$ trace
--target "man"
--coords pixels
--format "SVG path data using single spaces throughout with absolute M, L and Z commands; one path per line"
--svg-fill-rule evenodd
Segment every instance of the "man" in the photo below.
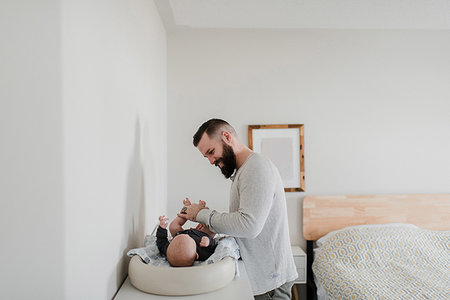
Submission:
M 239 140 L 233 127 L 225 121 L 218 119 L 212 119 L 202 124 L 193 138 L 194 145 L 210 163 L 218 167 L 226 178 L 231 178 L 232 182 L 230 196 L 229 213 L 220 213 L 206 207 L 204 202 L 199 204 L 193 203 L 187 206 L 184 214 L 180 214 L 181 217 L 207 225 L 213 232 L 234 236 L 240 247 L 241 256 L 245 266 L 255 299 L 290 299 L 293 281 L 298 277 L 290 246 L 285 195 L 281 178 L 278 171 L 271 161 L 259 154 L 252 151 Z

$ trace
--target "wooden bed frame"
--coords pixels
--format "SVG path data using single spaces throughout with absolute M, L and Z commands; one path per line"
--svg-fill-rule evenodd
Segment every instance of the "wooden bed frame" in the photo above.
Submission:
M 433 230 L 450 230 L 450 194 L 419 194 L 409 195 L 403 194 L 401 195 L 358 195 L 336 196 L 306 196 L 303 201 L 303 235 L 307 243 L 307 277 L 308 299 L 316 299 L 316 286 L 314 282 L 312 270 L 314 241 L 332 231 L 349 226 L 369 224 L 406 223 L 413 224 L 421 228 Z

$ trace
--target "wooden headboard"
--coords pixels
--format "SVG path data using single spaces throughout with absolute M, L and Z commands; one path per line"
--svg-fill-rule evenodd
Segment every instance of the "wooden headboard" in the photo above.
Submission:
M 413 224 L 421 228 L 435 230 L 450 230 L 450 194 L 417 194 L 413 195 L 358 195 L 336 196 L 306 196 L 303 201 L 303 235 L 306 240 L 316 240 L 331 231 L 354 225 L 371 224 L 402 223 L 408 223 Z

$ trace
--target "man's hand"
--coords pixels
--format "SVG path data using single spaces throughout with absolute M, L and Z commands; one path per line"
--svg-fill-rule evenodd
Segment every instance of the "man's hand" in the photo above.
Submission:
M 186 197 L 183 201 L 183 206 L 180 212 L 180 214 L 185 214 L 187 209 L 187 207 L 191 205 L 191 203 L 189 199 L 189 198 Z
M 208 247 L 210 242 L 209 238 L 205 236 L 203 236 L 199 244 L 201 248 L 202 247 Z
M 183 204 L 184 206 L 188 206 L 192 204 L 191 203 L 188 197 L 186 197 L 184 201 L 183 199 Z
M 199 211 L 206 208 L 206 202 L 200 200 L 198 204 L 194 203 L 190 203 L 189 199 L 187 197 L 183 202 L 185 205 L 182 210 L 177 216 L 186 219 L 193 221 L 196 221 L 196 218 Z
M 159 226 L 164 229 L 166 229 L 168 224 L 168 218 L 167 218 L 164 216 L 159 216 L 159 222 L 160 222 Z

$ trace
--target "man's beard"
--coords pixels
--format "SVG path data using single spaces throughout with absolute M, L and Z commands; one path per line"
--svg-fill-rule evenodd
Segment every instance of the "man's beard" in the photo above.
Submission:
M 219 165 L 219 169 L 220 167 L 222 173 L 227 179 L 230 178 L 236 168 L 236 157 L 232 148 L 232 147 L 227 145 L 226 143 L 222 141 L 223 145 L 223 151 L 222 158 L 220 158 L 216 163 L 216 167 L 221 161 L 223 165 L 221 168 Z

